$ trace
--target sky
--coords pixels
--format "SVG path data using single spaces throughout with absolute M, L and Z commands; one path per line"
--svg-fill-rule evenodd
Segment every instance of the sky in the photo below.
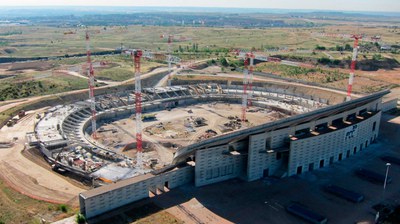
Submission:
M 264 8 L 287 9 L 308 9 L 357 11 L 377 11 L 400 12 L 400 0 L 251 0 L 199 0 L 195 1 L 181 0 L 142 0 L 144 1 L 131 0 L 53 0 L 0 0 L 0 7 L 3 6 L 78 6 L 82 5 L 105 6 L 159 6 L 182 7 L 223 7 L 246 8 Z

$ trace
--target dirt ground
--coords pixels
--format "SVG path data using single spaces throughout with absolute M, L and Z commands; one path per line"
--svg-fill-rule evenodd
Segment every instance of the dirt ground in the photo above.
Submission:
M 214 134 L 206 135 L 207 130 L 214 130 L 218 135 L 226 133 L 221 126 L 233 120 L 239 119 L 241 112 L 241 105 L 237 104 L 214 103 L 208 104 L 198 104 L 185 107 L 174 108 L 170 111 L 165 110 L 153 113 L 156 114 L 156 120 L 142 123 L 143 128 L 144 150 L 145 157 L 159 159 L 162 164 L 169 164 L 172 160 L 173 154 L 178 146 L 185 146 L 212 136 Z M 135 141 L 135 121 L 130 118 L 116 121 L 100 127 L 107 131 L 99 133 L 100 138 L 100 143 L 126 155 L 131 157 L 135 157 L 135 150 L 123 151 L 124 146 Z M 285 116 L 281 113 L 260 108 L 252 107 L 247 114 L 247 119 L 250 121 L 245 125 L 249 127 L 272 121 Z M 192 123 L 197 118 L 204 118 L 204 126 L 195 127 Z M 237 117 L 234 119 L 228 119 L 228 117 Z M 249 112 L 254 109 L 257 112 Z
M 65 179 L 65 178 L 41 166 L 30 160 L 22 154 L 26 143 L 25 136 L 26 132 L 33 131 L 35 113 L 30 111 L 27 116 L 21 119 L 17 124 L 12 127 L 3 127 L 0 131 L 0 142 L 9 142 L 16 138 L 15 145 L 10 148 L 0 148 L 0 167 L 1 171 L 0 175 L 4 182 L 15 190 L 30 197 L 54 203 L 58 203 L 69 204 L 73 206 L 78 206 L 77 195 L 86 189 L 78 187 Z
M 51 62 L 45 61 L 35 61 L 31 62 L 24 62 L 10 63 L 6 63 L 0 64 L 0 69 L 4 69 L 11 73 L 14 72 L 14 73 L 17 71 L 26 71 L 30 70 L 31 71 L 43 71 L 48 70 L 54 67 L 54 66 Z
M 14 223 L 18 224 L 29 223 L 43 223 L 40 221 L 44 220 L 47 222 L 51 222 L 68 217 L 76 213 L 78 209 L 77 208 L 66 206 L 67 210 L 65 212 L 61 211 L 61 205 L 57 205 L 50 203 L 38 200 L 31 198 L 12 189 L 5 183 L 0 179 L 0 223 L 5 223 L 10 224 Z M 72 222 L 68 223 L 71 224 Z

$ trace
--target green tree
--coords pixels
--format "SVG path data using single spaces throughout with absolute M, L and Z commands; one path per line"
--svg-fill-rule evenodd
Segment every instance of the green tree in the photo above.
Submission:
M 326 47 L 318 45 L 316 45 L 315 50 L 322 50 L 322 51 L 326 50 Z
M 344 48 L 345 51 L 352 51 L 353 49 L 350 44 L 346 44 Z
M 223 58 L 220 58 L 220 62 L 222 66 L 226 66 L 225 67 L 229 65 L 227 59 L 225 57 L 221 57 Z
M 79 224 L 84 224 L 86 221 L 86 219 L 84 215 L 80 213 L 78 213 L 76 217 L 76 222 Z

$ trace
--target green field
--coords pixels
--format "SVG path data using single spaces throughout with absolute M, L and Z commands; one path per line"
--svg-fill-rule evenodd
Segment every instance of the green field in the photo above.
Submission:
M 16 99 L 40 95 L 44 95 L 64 92 L 74 90 L 88 88 L 87 80 L 82 78 L 71 76 L 56 74 L 46 72 L 44 73 L 32 73 L 28 75 L 18 75 L 12 78 L 0 80 L 0 101 L 12 99 Z
M 0 223 L 20 223 L 37 224 L 41 223 L 42 218 L 48 221 L 54 221 L 68 217 L 73 215 L 78 212 L 78 208 L 72 208 L 68 206 L 64 205 L 58 205 L 33 199 L 26 196 L 17 192 L 5 185 L 1 179 L 0 182 Z
M 288 78 L 303 80 L 311 82 L 320 83 L 326 83 L 333 82 L 345 79 L 347 79 L 348 75 L 337 70 L 317 68 L 307 68 L 297 67 L 279 64 L 273 63 L 265 63 L 256 66 L 256 71 L 271 73 L 279 75 L 283 77 Z
M 344 25 L 339 26 L 329 26 L 321 28 L 280 28 L 258 29 L 228 28 L 194 27 L 170 27 L 148 26 L 128 26 L 125 30 L 118 26 L 110 27 L 91 27 L 92 33 L 91 37 L 92 41 L 91 45 L 94 51 L 107 50 L 112 50 L 121 46 L 121 42 L 126 47 L 148 49 L 155 51 L 167 51 L 167 40 L 159 38 L 161 34 L 173 34 L 188 38 L 188 40 L 179 42 L 179 41 L 173 43 L 173 49 L 178 50 L 180 45 L 184 49 L 187 47 L 191 48 L 193 43 L 198 44 L 199 51 L 204 51 L 208 49 L 215 50 L 221 48 L 240 48 L 261 50 L 272 48 L 303 49 L 313 49 L 318 45 L 328 48 L 334 47 L 337 45 L 353 44 L 351 39 L 334 38 L 321 38 L 312 34 L 317 32 L 346 33 L 350 34 L 354 32 L 354 26 Z M 1 36 L 3 45 L 0 45 L 0 57 L 20 57 L 51 56 L 81 53 L 85 53 L 85 41 L 83 29 L 71 29 L 77 34 L 71 34 L 65 35 L 64 33 L 72 30 L 69 28 L 61 28 L 37 26 L 20 26 L 16 27 L 0 27 L 0 33 L 16 33 L 11 35 Z M 398 40 L 399 35 L 389 29 L 382 27 L 371 27 L 358 25 L 358 32 L 371 36 L 376 35 L 381 35 L 384 43 L 391 44 L 395 44 Z

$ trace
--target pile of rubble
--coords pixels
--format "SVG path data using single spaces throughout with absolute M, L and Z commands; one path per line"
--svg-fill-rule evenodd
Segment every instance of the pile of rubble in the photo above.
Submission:
M 202 140 L 207 139 L 213 137 L 217 135 L 217 132 L 211 129 L 210 129 L 206 131 L 205 132 L 205 133 L 198 137 L 198 140 Z

